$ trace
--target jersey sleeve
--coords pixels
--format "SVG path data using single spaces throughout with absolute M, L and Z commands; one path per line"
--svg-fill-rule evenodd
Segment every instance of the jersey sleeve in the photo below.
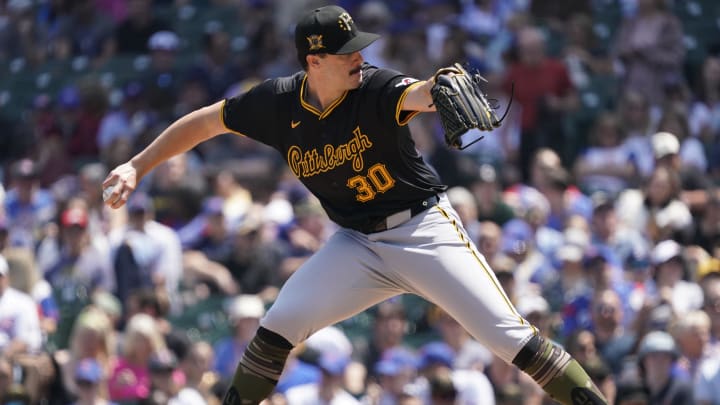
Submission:
M 274 83 L 271 79 L 259 84 L 243 94 L 225 100 L 221 113 L 222 121 L 227 129 L 239 135 L 243 135 L 269 145 L 273 144 L 271 137 L 274 132 L 273 128 L 274 118 L 276 114 L 276 95 Z
M 418 79 L 411 77 L 390 69 L 378 69 L 370 81 L 369 90 L 377 96 L 379 106 L 382 116 L 400 126 L 406 125 L 419 111 L 412 111 L 402 110 L 402 106 L 405 98 L 412 87 L 422 84 Z

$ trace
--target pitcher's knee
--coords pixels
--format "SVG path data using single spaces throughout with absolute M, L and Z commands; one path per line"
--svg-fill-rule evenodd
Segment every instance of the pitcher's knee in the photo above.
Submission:
M 260 323 L 261 328 L 264 328 L 284 338 L 286 341 L 295 346 L 304 341 L 313 332 L 308 325 L 311 323 L 296 313 L 273 311 L 272 307 L 262 319 Z

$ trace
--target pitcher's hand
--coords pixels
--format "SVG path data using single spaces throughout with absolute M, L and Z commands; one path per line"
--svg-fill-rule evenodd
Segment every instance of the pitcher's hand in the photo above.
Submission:
M 130 195 L 135 189 L 137 185 L 137 170 L 129 161 L 118 166 L 113 170 L 109 174 L 102 184 L 103 190 L 103 197 L 104 203 L 112 208 L 116 209 L 124 205 L 127 201 Z

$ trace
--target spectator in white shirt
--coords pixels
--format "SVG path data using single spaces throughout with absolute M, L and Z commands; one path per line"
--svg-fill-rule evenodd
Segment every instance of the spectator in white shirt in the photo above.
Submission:
M 624 144 L 625 134 L 616 115 L 608 112 L 598 116 L 594 122 L 591 134 L 591 144 L 584 153 L 579 156 L 573 170 L 579 185 L 588 195 L 596 192 L 604 192 L 613 195 L 619 192 L 637 178 L 637 171 L 630 159 L 630 154 Z
M 111 233 L 110 240 L 112 255 L 114 262 L 118 296 L 123 300 L 135 289 L 152 286 L 161 288 L 165 288 L 169 297 L 176 297 L 179 281 L 182 274 L 182 249 L 180 240 L 176 232 L 169 227 L 154 220 L 154 207 L 152 199 L 145 193 L 134 193 L 127 204 L 128 216 L 128 222 L 126 226 Z
M 0 255 L 0 350 L 5 356 L 10 358 L 14 355 L 26 352 L 34 352 L 40 349 L 42 342 L 42 336 L 37 307 L 34 301 L 29 295 L 10 287 L 8 278 L 9 268 L 8 264 L 4 257 Z
M 672 306 L 675 315 L 682 317 L 691 311 L 701 309 L 703 302 L 703 292 L 699 285 L 689 280 L 689 275 L 683 255 L 683 247 L 673 240 L 666 240 L 657 244 L 651 252 L 651 262 L 653 266 L 656 293 L 659 300 L 663 300 Z

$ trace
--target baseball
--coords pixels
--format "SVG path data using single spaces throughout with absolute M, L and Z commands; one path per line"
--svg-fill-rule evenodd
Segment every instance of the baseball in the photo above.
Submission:
M 102 196 L 103 200 L 103 201 L 107 202 L 111 195 L 115 187 L 115 185 L 111 185 L 104 188 Z

